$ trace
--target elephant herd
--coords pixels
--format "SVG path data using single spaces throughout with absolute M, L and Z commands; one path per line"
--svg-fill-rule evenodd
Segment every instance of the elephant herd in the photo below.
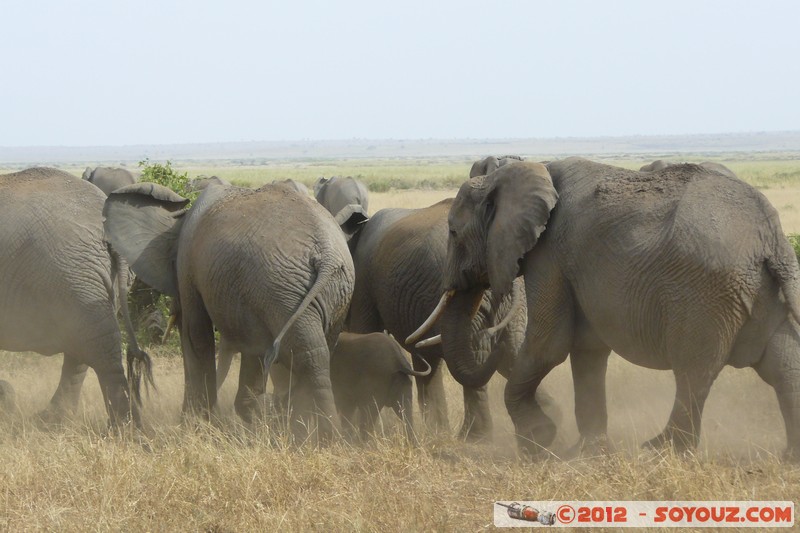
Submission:
M 174 298 L 185 372 L 184 412 L 210 416 L 234 353 L 242 353 L 235 412 L 252 424 L 269 373 L 277 407 L 291 411 L 291 432 L 302 435 L 314 427 L 322 440 L 355 426 L 368 434 L 381 407 L 393 407 L 415 442 L 410 403 L 411 377 L 416 378 L 420 410 L 431 425 L 448 428 L 441 360 L 464 390 L 463 438 L 482 439 L 492 434 L 486 386 L 496 372 L 507 378 L 504 399 L 521 450 L 535 454 L 551 445 L 558 427 L 543 408 L 554 401 L 539 387 L 546 375 L 570 355 L 580 447 L 605 446 L 607 426 L 605 375 L 610 351 L 639 366 L 674 371 L 677 395 L 665 430 L 646 444 L 687 449 L 697 446 L 704 403 L 714 380 L 724 366 L 751 367 L 775 389 L 786 427 L 788 455 L 800 455 L 800 268 L 775 211 L 763 195 L 718 163 L 672 164 L 659 161 L 634 171 L 572 157 L 542 164 L 509 155 L 478 160 L 455 197 L 422 209 L 383 209 L 369 217 L 367 187 L 352 178 L 320 179 L 312 196 L 287 180 L 252 190 L 209 181 L 193 205 L 167 188 L 134 180 L 103 193 L 94 186 L 103 173 L 80 180 L 58 170 L 36 168 L 0 177 L 0 261 L 0 275 L 13 282 L 0 286 L 0 350 L 65 353 L 61 380 L 47 412 L 59 416 L 74 409 L 88 366 L 96 370 L 111 422 L 138 421 L 139 381 L 151 375 L 150 358 L 136 344 L 127 314 L 128 267 L 145 283 Z M 122 363 L 117 308 L 122 311 L 129 341 L 127 381 Z M 214 329 L 220 338 L 217 364 Z M 411 353 L 410 365 L 401 347 Z

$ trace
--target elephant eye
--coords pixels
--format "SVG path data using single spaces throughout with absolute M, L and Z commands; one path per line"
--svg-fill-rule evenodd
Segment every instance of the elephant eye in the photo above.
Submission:
M 456 230 L 452 229 L 450 229 L 449 232 L 450 237 L 453 238 L 457 238 L 457 234 Z

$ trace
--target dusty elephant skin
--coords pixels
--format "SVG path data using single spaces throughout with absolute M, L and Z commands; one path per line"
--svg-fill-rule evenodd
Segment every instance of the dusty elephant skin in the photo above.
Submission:
M 708 161 L 697 164 L 707 170 L 717 172 L 731 178 L 737 178 L 734 172 L 724 165 L 714 162 L 706 162 Z M 659 171 L 672 166 L 678 165 L 683 163 L 678 163 L 670 162 L 659 159 L 654 161 L 651 163 L 644 165 L 640 168 L 640 172 L 650 172 Z
M 350 241 L 356 272 L 356 284 L 346 330 L 357 333 L 388 331 L 403 344 L 405 349 L 424 358 L 434 369 L 430 376 L 416 377 L 420 409 L 427 422 L 437 428 L 449 428 L 441 365 L 443 356 L 455 378 L 464 385 L 464 404 L 465 416 L 460 432 L 462 436 L 472 439 L 488 438 L 493 433 L 486 384 L 497 369 L 506 377 L 524 336 L 526 314 L 524 306 L 517 309 L 509 326 L 492 338 L 482 331 L 510 312 L 511 298 L 507 297 L 498 301 L 488 292 L 471 303 L 470 311 L 477 306 L 475 318 L 460 324 L 460 315 L 454 312 L 441 320 L 439 324 L 456 324 L 459 334 L 440 345 L 422 348 L 404 341 L 434 309 L 442 286 L 442 272 L 447 250 L 447 215 L 453 200 L 448 199 L 423 209 L 386 209 L 378 211 Z M 482 373 L 470 372 L 470 368 L 484 360 Z M 417 370 L 423 370 L 416 355 L 412 360 Z M 520 279 L 517 289 L 522 293 L 523 289 Z
M 239 388 L 235 402 L 236 412 L 246 421 L 251 421 L 257 398 L 264 391 L 266 374 L 275 357 L 293 373 L 292 404 L 301 417 L 308 419 L 319 413 L 320 434 L 327 439 L 338 424 L 329 376 L 329 352 L 341 328 L 350 300 L 354 279 L 353 267 L 343 234 L 328 212 L 311 199 L 283 186 L 268 185 L 256 190 L 233 187 L 208 187 L 188 212 L 183 210 L 187 201 L 166 188 L 152 184 L 137 184 L 114 192 L 105 204 L 106 230 L 113 244 L 128 258 L 135 273 L 147 283 L 168 295 L 179 297 L 181 337 L 185 374 L 184 412 L 196 412 L 208 416 L 216 403 L 216 385 L 214 325 L 232 352 L 242 352 Z M 295 432 L 302 432 L 302 421 L 295 420 Z
M 331 357 L 331 379 L 336 405 L 346 429 L 351 429 L 357 421 L 361 435 L 365 436 L 372 431 L 382 408 L 389 407 L 404 421 L 407 438 L 416 443 L 413 426 L 413 401 L 411 376 L 424 377 L 430 373 L 431 367 L 421 371 L 414 371 L 398 342 L 385 333 L 358 334 L 342 332 Z
M 630 362 L 655 369 L 672 369 L 676 380 L 676 400 L 666 429 L 647 444 L 673 443 L 679 450 L 697 445 L 703 407 L 711 385 L 724 365 L 754 368 L 763 379 L 775 388 L 785 423 L 790 455 L 800 452 L 800 333 L 797 322 L 800 273 L 795 255 L 781 229 L 777 213 L 760 192 L 740 181 L 689 163 L 650 173 L 630 171 L 574 158 L 548 164 L 521 163 L 504 167 L 484 178 L 473 179 L 462 186 L 449 214 L 450 234 L 445 272 L 445 288 L 468 294 L 488 288 L 506 293 L 519 273 L 524 275 L 529 316 L 524 344 L 505 390 L 505 400 L 522 448 L 533 451 L 550 444 L 556 431 L 533 397 L 544 376 L 570 354 L 575 389 L 576 417 L 582 440 L 602 439 L 606 432 L 605 369 L 612 349 Z M 468 315 L 468 306 L 461 306 L 461 314 Z
M 35 168 L 0 176 L 0 277 L 4 282 L 0 287 L 0 349 L 12 351 L 34 351 L 44 355 L 64 353 L 61 380 L 46 412 L 46 417 L 58 419 L 75 412 L 83 382 L 90 366 L 97 374 L 111 421 L 116 424 L 131 419 L 139 424 L 139 415 L 136 402 L 131 400 L 121 357 L 121 335 L 116 316 L 115 302 L 121 303 L 129 340 L 128 364 L 135 395 L 138 400 L 138 374 L 133 372 L 135 360 L 141 362 L 146 376 L 150 373 L 150 358 L 138 348 L 127 312 L 127 267 L 109 247 L 103 236 L 102 211 L 105 197 L 99 189 L 65 172 L 47 168 Z

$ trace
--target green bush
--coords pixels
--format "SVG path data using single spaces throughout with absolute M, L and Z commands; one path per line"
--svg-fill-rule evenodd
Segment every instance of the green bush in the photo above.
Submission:
M 164 164 L 154 163 L 147 158 L 138 163 L 142 173 L 139 181 L 156 183 L 171 189 L 179 195 L 189 199 L 193 202 L 199 194 L 199 192 L 189 190 L 189 181 L 188 172 L 180 173 L 173 168 L 169 160 Z
M 149 344 L 159 342 L 170 315 L 169 309 L 170 305 L 166 296 L 143 284 L 139 291 L 130 291 L 128 300 L 131 311 L 131 317 L 138 332 L 137 337 Z M 166 187 L 192 202 L 199 196 L 199 191 L 190 191 L 188 172 L 179 172 L 174 169 L 169 161 L 163 164 L 151 162 L 148 157 L 137 164 L 141 169 L 140 181 L 155 183 Z M 173 333 L 172 339 L 174 344 L 179 336 Z
M 790 234 L 787 236 L 794 250 L 799 262 L 800 262 L 800 234 Z

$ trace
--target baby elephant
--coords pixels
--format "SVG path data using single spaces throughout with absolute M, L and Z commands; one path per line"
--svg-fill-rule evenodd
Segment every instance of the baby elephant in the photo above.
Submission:
M 406 433 L 411 442 L 416 442 L 413 430 L 412 413 L 412 381 L 410 376 L 425 376 L 431 373 L 431 367 L 424 361 L 428 368 L 422 372 L 414 371 L 401 346 L 389 334 L 381 333 L 357 334 L 344 332 L 339 335 L 337 344 L 331 356 L 330 373 L 335 402 L 344 426 L 354 428 L 355 415 L 358 411 L 358 426 L 362 437 L 372 431 L 382 408 L 389 407 L 404 421 Z

